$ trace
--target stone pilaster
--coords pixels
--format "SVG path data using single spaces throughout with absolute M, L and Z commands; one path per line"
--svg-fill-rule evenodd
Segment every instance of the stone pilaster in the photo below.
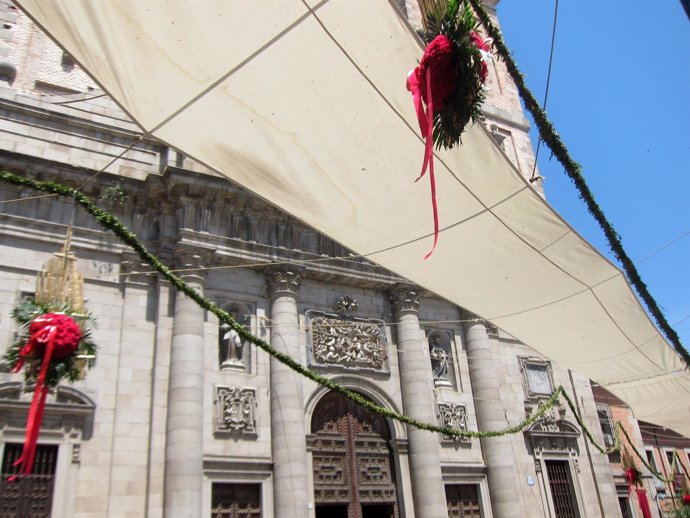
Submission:
M 273 463 L 274 509 L 274 516 L 284 518 L 303 518 L 308 515 L 309 496 L 308 491 L 308 462 L 306 448 L 306 436 L 302 384 L 301 376 L 272 357 L 270 361 L 271 377 L 271 439 Z M 298 312 L 296 295 L 300 288 L 301 280 L 299 273 L 288 268 L 272 268 L 266 271 L 266 279 L 271 301 L 271 345 L 277 350 L 294 358 L 300 358 L 298 330 Z
M 157 310 L 156 285 L 156 276 L 139 273 L 151 271 L 150 267 L 133 254 L 124 253 L 120 267 L 122 286 L 120 350 L 118 356 L 118 368 L 112 370 L 117 374 L 116 392 L 114 396 L 114 422 L 112 444 L 111 481 L 107 515 L 116 518 L 124 518 L 132 514 L 144 515 L 147 490 L 147 458 L 150 444 L 149 427 L 140 420 L 140 413 L 150 409 L 155 341 L 155 323 L 143 317 Z M 108 399 L 109 394 L 102 394 Z
M 195 518 L 201 515 L 202 505 L 203 418 L 204 342 L 204 311 L 197 304 L 179 291 L 175 298 L 168 393 L 168 407 L 166 433 L 165 468 L 165 516 L 175 518 Z M 203 293 L 206 272 L 203 268 L 208 265 L 210 254 L 187 248 L 178 248 L 175 253 L 177 269 L 189 269 L 179 273 L 183 280 L 198 292 Z
M 505 429 L 508 425 L 505 415 L 505 410 L 500 398 L 500 386 L 495 373 L 491 351 L 491 346 L 484 321 L 477 319 L 464 324 L 466 338 L 469 369 L 479 429 L 483 431 L 493 431 Z M 482 450 L 488 470 L 488 484 L 494 518 L 520 518 L 520 506 L 516 504 L 516 495 L 519 495 L 515 476 L 516 470 L 515 459 L 509 437 L 498 437 L 481 440 Z M 469 318 L 475 318 L 470 313 Z
M 411 286 L 397 286 L 391 291 L 390 296 L 395 312 L 397 323 L 397 343 L 399 354 L 399 365 L 404 414 L 422 421 L 435 422 L 436 418 L 434 406 L 432 374 L 429 367 L 428 347 L 419 324 L 418 312 L 419 304 L 419 289 Z M 419 518 L 447 518 L 447 508 L 441 470 L 438 435 L 408 426 L 410 468 L 415 516 Z

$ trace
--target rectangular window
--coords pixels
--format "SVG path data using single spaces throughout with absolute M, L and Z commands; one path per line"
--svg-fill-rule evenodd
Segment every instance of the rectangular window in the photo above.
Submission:
M 448 518 L 481 518 L 481 509 L 479 501 L 479 494 L 478 485 L 474 484 L 454 484 L 445 486 L 446 497 L 448 513 Z
M 211 518 L 261 518 L 261 484 L 237 483 L 212 483 L 212 495 Z
M 630 508 L 629 498 L 626 496 L 618 496 L 618 499 L 621 512 L 622 518 L 633 518 Z
M 614 436 L 613 425 L 608 405 L 599 403 L 596 404 L 599 422 L 604 438 L 604 443 L 607 448 L 614 446 Z
M 654 471 L 658 472 L 658 468 L 657 468 L 654 456 L 654 454 L 653 450 L 646 449 L 645 451 L 647 462 L 654 470 Z
M 556 518 L 580 518 L 569 465 L 568 461 L 554 460 L 544 460 L 545 464 Z
M 667 460 L 667 464 L 670 472 L 674 471 L 676 467 L 676 463 L 675 459 L 674 450 L 665 450 L 665 452 Z
M 0 476 L 0 508 L 3 518 L 20 518 L 34 516 L 49 518 L 51 514 L 58 450 L 58 445 L 38 445 L 33 469 L 31 474 L 20 478 L 11 483 L 7 481 L 8 477 L 18 472 L 18 467 L 12 466 L 21 455 L 24 444 L 9 443 L 5 445 Z

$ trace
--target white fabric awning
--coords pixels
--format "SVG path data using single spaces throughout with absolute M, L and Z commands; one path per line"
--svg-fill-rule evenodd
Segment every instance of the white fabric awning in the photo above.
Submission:
M 20 5 L 98 81 L 144 130 L 203 163 L 351 249 L 490 321 L 551 359 L 596 380 L 631 406 L 637 418 L 663 425 L 690 437 L 690 374 L 647 317 L 621 272 L 582 239 L 530 188 L 481 126 L 468 128 L 460 148 L 437 153 L 436 166 L 441 233 L 439 246 L 428 261 L 422 259 L 432 244 L 430 202 L 427 179 L 414 184 L 424 154 L 410 95 L 405 88 L 405 76 L 422 55 L 416 40 L 393 6 L 384 1 L 288 0 L 254 2 L 170 0 L 20 0 Z

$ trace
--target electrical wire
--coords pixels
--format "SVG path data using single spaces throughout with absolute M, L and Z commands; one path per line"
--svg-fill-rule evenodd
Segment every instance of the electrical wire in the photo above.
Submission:
M 549 60 L 543 105 L 544 111 L 547 106 L 550 83 L 556 36 L 559 0 L 555 0 L 555 5 L 553 22 Z M 533 170 L 529 181 L 532 183 L 538 178 L 535 177 L 542 139 L 539 136 L 534 161 Z

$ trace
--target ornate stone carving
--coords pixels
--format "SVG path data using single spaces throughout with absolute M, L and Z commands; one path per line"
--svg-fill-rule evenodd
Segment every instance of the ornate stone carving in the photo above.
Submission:
M 143 284 L 147 285 L 153 283 L 154 279 L 156 279 L 157 275 L 148 264 L 142 262 L 140 258 L 133 254 L 123 254 L 121 263 L 120 264 L 120 275 L 124 283 L 139 284 Z
M 218 386 L 216 389 L 216 408 L 217 416 L 215 432 L 227 432 L 246 433 L 251 434 L 256 433 L 256 421 L 255 416 L 256 400 L 255 389 L 235 387 Z
M 396 313 L 411 311 L 417 312 L 419 308 L 420 291 L 418 287 L 407 285 L 399 285 L 390 290 L 390 299 Z
M 182 271 L 177 272 L 179 276 L 188 280 L 193 277 L 198 282 L 203 282 L 207 276 L 208 268 L 211 264 L 214 253 L 212 250 L 206 250 L 195 248 L 182 247 L 178 246 L 175 250 L 174 254 L 175 258 L 175 268 Z
M 366 368 L 378 370 L 387 370 L 387 348 L 383 321 L 348 317 L 341 317 L 325 313 L 309 311 L 307 315 L 309 322 L 309 333 L 312 364 L 321 365 L 335 365 L 348 368 Z
M 340 297 L 334 306 L 336 313 L 341 314 L 350 315 L 355 312 L 358 308 L 358 303 L 357 299 L 352 298 L 348 296 Z
M 81 444 L 79 443 L 74 443 L 72 444 L 72 448 L 71 463 L 74 464 L 80 464 L 81 460 Z
M 296 294 L 299 290 L 301 286 L 301 278 L 299 274 L 294 271 L 280 268 L 269 268 L 265 273 L 269 294 L 272 296 L 282 292 Z
M 463 405 L 453 403 L 437 402 L 438 415 L 442 426 L 467 431 L 467 422 L 466 407 Z M 443 440 L 456 442 L 467 443 L 471 442 L 470 438 L 450 436 L 443 436 Z
M 578 456 L 577 439 L 580 433 L 577 427 L 568 421 L 562 418 L 563 415 L 559 408 L 558 412 L 561 416 L 557 416 L 557 411 L 550 409 L 543 417 L 537 421 L 524 432 L 531 444 L 535 457 L 540 458 L 547 454 L 566 454 L 572 457 Z
M 523 385 L 525 393 L 525 400 L 526 404 L 537 404 L 541 401 L 548 398 L 554 390 L 554 386 L 551 366 L 549 361 L 540 358 L 524 357 L 518 357 L 521 372 L 523 376 Z

